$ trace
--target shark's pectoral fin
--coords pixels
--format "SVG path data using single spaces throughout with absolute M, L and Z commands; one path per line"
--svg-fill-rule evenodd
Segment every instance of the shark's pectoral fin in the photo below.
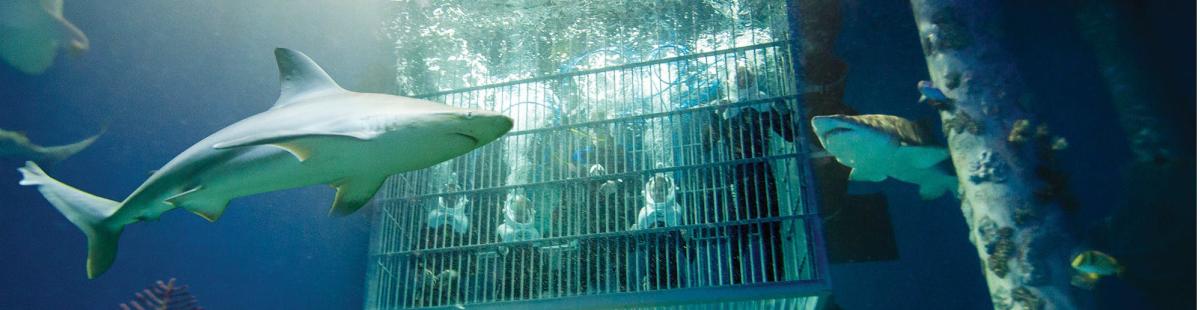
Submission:
M 173 206 L 187 210 L 211 222 L 214 222 L 219 219 L 228 205 L 229 201 L 221 199 L 207 199 L 195 194 L 204 188 L 199 186 L 169 197 L 163 201 Z
M 897 149 L 896 153 L 897 161 L 905 163 L 910 163 L 913 167 L 920 168 L 926 168 L 931 167 L 945 160 L 949 157 L 948 151 L 944 148 L 928 146 L 904 146 Z
M 225 200 L 190 200 L 179 203 L 178 206 L 187 210 L 211 222 L 215 222 L 220 218 L 227 207 L 229 202 Z
M 853 181 L 876 182 L 881 182 L 887 178 L 887 174 L 875 172 L 869 170 L 858 168 L 853 168 L 849 175 L 849 180 Z
M 933 180 L 929 180 L 918 184 L 919 188 L 919 196 L 925 200 L 931 200 L 936 199 L 942 196 L 946 193 L 957 193 L 958 189 L 958 181 L 956 177 L 945 175 L 941 175 Z
M 228 141 L 219 142 L 211 146 L 215 149 L 225 149 L 238 147 L 264 145 L 272 145 L 283 149 L 287 151 L 302 162 L 308 159 L 312 154 L 315 148 L 314 144 L 318 143 L 324 138 L 348 138 L 365 141 L 374 138 L 379 133 L 371 132 L 339 132 L 329 131 L 327 132 L 289 132 L 257 135 L 245 137 Z
M 303 162 L 310 158 L 312 153 L 311 149 L 304 146 L 303 144 L 295 143 L 280 142 L 280 143 L 271 144 L 287 151 L 295 157 L 298 161 Z
M 365 177 L 349 178 L 337 183 L 331 184 L 337 191 L 336 197 L 333 205 L 329 214 L 336 216 L 343 216 L 351 214 L 369 202 L 387 178 Z

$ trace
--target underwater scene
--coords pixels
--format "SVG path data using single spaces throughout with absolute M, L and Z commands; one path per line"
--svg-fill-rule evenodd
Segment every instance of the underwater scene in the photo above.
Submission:
M 1002 1 L 998 0 L 378 0 L 140 1 L 0 0 L 0 212 L 0 309 L 1196 309 L 1196 244 L 1196 2 L 1165 0 Z

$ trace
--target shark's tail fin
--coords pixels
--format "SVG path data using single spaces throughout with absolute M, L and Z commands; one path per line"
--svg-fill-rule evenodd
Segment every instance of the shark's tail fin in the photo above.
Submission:
M 926 183 L 919 184 L 919 196 L 925 200 L 931 200 L 939 198 L 948 192 L 956 197 L 958 194 L 958 180 L 953 176 L 944 176 L 935 179 L 935 181 Z
M 92 195 L 62 183 L 47 175 L 35 162 L 27 162 L 26 166 L 17 169 L 24 177 L 18 184 L 26 186 L 36 186 L 46 199 L 51 204 L 71 222 L 83 231 L 87 237 L 88 245 L 87 274 L 89 278 L 95 278 L 108 269 L 115 259 L 118 238 L 125 225 L 111 225 L 105 221 L 119 208 L 120 203 Z
M 106 130 L 102 130 L 101 132 L 93 136 L 75 143 L 60 146 L 46 147 L 44 149 L 45 159 L 42 163 L 55 163 L 63 160 L 81 151 L 89 146 L 97 140 Z

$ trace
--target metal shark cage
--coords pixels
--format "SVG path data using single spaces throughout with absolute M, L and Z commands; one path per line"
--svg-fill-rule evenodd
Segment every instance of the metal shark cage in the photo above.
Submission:
M 776 42 L 430 94 L 421 97 L 450 105 L 502 111 L 515 119 L 514 131 L 479 150 L 431 168 L 391 177 L 375 200 L 366 309 L 391 309 L 519 307 L 524 308 L 686 308 L 689 303 L 723 304 L 732 307 L 785 307 L 791 309 L 815 309 L 829 289 L 820 231 L 807 166 L 797 84 L 790 41 Z

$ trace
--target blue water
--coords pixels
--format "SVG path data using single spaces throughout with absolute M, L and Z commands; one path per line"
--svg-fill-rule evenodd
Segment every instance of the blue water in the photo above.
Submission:
M 289 1 L 228 1 L 65 1 L 65 15 L 89 35 L 92 50 L 76 60 L 63 56 L 42 76 L 26 76 L 7 67 L 0 68 L 0 98 L 4 98 L 0 128 L 26 131 L 34 141 L 49 145 L 70 142 L 93 134 L 107 124 L 108 132 L 89 149 L 47 170 L 60 180 L 100 196 L 121 200 L 150 174 L 194 142 L 229 124 L 270 107 L 279 93 L 273 50 L 276 46 L 302 50 L 322 63 L 336 80 L 348 88 L 374 87 L 367 83 L 370 62 L 389 52 L 375 38 L 380 12 L 375 1 L 311 1 L 301 6 Z M 361 307 L 369 223 L 366 211 L 342 219 L 327 216 L 333 191 L 324 186 L 254 196 L 235 201 L 221 220 L 213 224 L 186 212 L 169 212 L 159 221 L 129 226 L 123 234 L 115 267 L 96 280 L 85 279 L 85 237 L 30 188 L 16 186 L 18 161 L 8 159 L 0 164 L 0 205 L 11 214 L 0 219 L 0 309 L 109 309 L 133 297 L 132 293 L 160 279 L 179 278 L 210 309 L 345 309 Z
M 376 0 L 308 1 L 301 6 L 285 0 L 121 1 L 67 1 L 64 15 L 90 36 L 91 50 L 80 58 L 61 57 L 47 73 L 31 77 L 0 65 L 0 128 L 25 131 L 37 143 L 52 145 L 79 140 L 107 126 L 108 133 L 87 150 L 46 170 L 62 181 L 95 194 L 119 200 L 138 186 L 149 174 L 191 144 L 222 127 L 268 108 L 278 95 L 273 47 L 288 47 L 303 51 L 321 63 L 338 82 L 352 90 L 390 91 L 390 43 L 379 40 L 378 28 L 386 12 Z M 369 221 L 368 211 L 340 219 L 327 216 L 333 190 L 321 186 L 267 194 L 235 200 L 219 222 L 211 223 L 185 212 L 169 212 L 159 221 L 129 226 L 122 235 L 118 259 L 112 269 L 96 280 L 87 280 L 84 272 L 85 239 L 32 188 L 17 186 L 19 160 L 0 159 L 0 309 L 107 309 L 132 298 L 132 293 L 159 279 L 179 278 L 208 309 L 349 309 L 362 307 Z M 1087 44 L 1075 33 L 1070 7 L 1021 1 L 1008 10 L 1006 29 L 1023 77 L 1039 103 L 1032 109 L 1071 143 L 1062 160 L 1082 209 L 1072 224 L 1084 228 L 1114 211 L 1129 196 L 1121 180 L 1131 156 Z M 845 309 L 991 309 L 991 304 L 957 201 L 947 198 L 929 202 L 918 199 L 912 186 L 890 182 L 865 189 L 886 192 L 901 258 L 897 261 L 834 265 L 832 275 L 837 302 Z M 843 27 L 837 51 L 850 65 L 845 100 L 864 113 L 892 114 L 936 123 L 936 114 L 916 102 L 915 81 L 928 79 L 909 6 L 904 1 L 848 1 L 843 7 Z M 1181 141 L 1194 141 L 1195 107 L 1195 4 L 1159 1 L 1144 5 L 1122 4 L 1139 28 L 1139 55 L 1163 92 Z M 1099 287 L 1103 297 L 1096 307 L 1110 309 L 1147 306 L 1146 298 L 1120 280 Z M 1195 253 L 1193 237 L 1181 252 Z

